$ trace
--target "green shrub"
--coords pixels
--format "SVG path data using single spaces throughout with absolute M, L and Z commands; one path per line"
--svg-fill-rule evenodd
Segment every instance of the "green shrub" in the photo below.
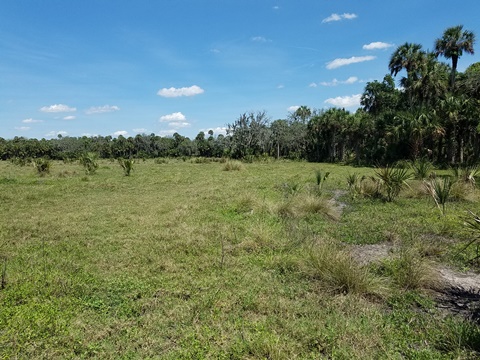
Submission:
M 434 169 L 433 165 L 429 160 L 425 158 L 421 158 L 411 163 L 410 166 L 413 171 L 415 179 L 422 180 L 426 179 L 427 178 L 431 175 L 433 169 Z
M 80 164 L 83 165 L 86 174 L 88 175 L 92 175 L 95 173 L 99 166 L 97 160 L 98 158 L 98 154 L 90 152 L 81 155 L 79 159 Z
M 388 166 L 382 168 L 378 168 L 375 172 L 377 177 L 381 182 L 380 184 L 385 193 L 385 197 L 386 201 L 390 202 L 394 200 L 399 194 L 402 190 L 409 186 L 408 185 L 407 181 L 412 178 L 412 174 L 408 172 L 408 169 L 392 167 Z
M 38 175 L 43 176 L 50 173 L 51 165 L 52 164 L 50 160 L 45 158 L 37 158 L 32 161 L 32 163 L 37 172 Z
M 243 169 L 243 166 L 241 162 L 237 161 L 228 161 L 224 164 L 223 169 L 225 171 L 239 171 Z
M 127 159 L 119 158 L 118 161 L 124 172 L 125 177 L 126 176 L 130 176 L 131 172 L 133 169 L 134 163 L 134 159 L 130 158 L 131 159 Z
M 446 203 L 449 199 L 454 181 L 449 177 L 438 178 L 436 177 L 428 181 L 424 181 L 424 185 L 428 193 L 431 195 L 437 206 L 442 213 L 442 215 L 445 215 L 446 207 Z

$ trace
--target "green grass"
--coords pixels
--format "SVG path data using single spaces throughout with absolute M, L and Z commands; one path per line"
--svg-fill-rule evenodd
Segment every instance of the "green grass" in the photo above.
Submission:
M 353 172 L 369 176 L 374 174 L 373 169 L 321 164 L 321 170 L 331 173 L 319 196 L 311 193 L 316 185 L 315 171 L 319 165 L 301 162 L 272 162 L 241 164 L 241 171 L 224 171 L 225 164 L 217 162 L 193 162 L 170 159 L 158 165 L 153 161 L 137 162 L 132 176 L 123 176 L 116 163 L 100 161 L 96 174 L 85 176 L 81 164 L 53 162 L 49 174 L 39 178 L 32 168 L 0 162 L 0 265 L 5 268 L 5 288 L 0 290 L 0 358 L 107 358 L 215 359 L 422 358 L 442 359 L 468 358 L 472 348 L 478 350 L 478 333 L 469 323 L 437 314 L 423 288 L 408 291 L 398 284 L 394 269 L 388 278 L 372 269 L 355 265 L 347 254 L 348 244 L 376 243 L 389 240 L 394 233 L 398 238 L 447 236 L 455 240 L 440 260 L 450 261 L 449 257 L 468 237 L 461 222 L 455 216 L 476 204 L 460 201 L 449 204 L 448 214 L 442 219 L 428 195 L 411 198 L 402 192 L 391 204 L 378 199 L 350 198 L 347 192 L 347 175 Z M 317 239 L 330 239 L 333 245 L 327 249 L 338 261 L 329 263 Z M 298 191 L 285 193 L 283 184 L 297 184 Z

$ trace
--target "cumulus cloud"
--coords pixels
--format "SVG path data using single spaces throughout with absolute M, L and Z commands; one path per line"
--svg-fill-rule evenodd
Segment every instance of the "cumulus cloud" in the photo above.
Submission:
M 72 120 L 76 119 L 76 117 L 71 115 L 69 116 L 67 116 L 63 117 L 63 120 Z
M 310 82 L 309 87 L 313 87 L 313 88 L 317 87 L 317 84 L 315 83 L 311 83 Z
M 395 45 L 383 42 L 372 42 L 369 44 L 363 45 L 363 47 L 362 48 L 366 50 L 371 50 L 384 49 L 389 48 L 394 46 Z
M 191 124 L 187 122 L 176 121 L 168 123 L 168 126 L 174 128 L 183 128 L 190 127 Z
M 113 133 L 113 135 L 117 137 L 121 135 L 121 136 L 125 136 L 124 137 L 128 135 L 128 132 L 124 130 L 120 130 Z
M 30 130 L 30 127 L 26 126 L 23 126 L 19 127 L 15 127 L 16 130 L 22 131 L 26 131 Z
M 189 87 L 175 88 L 173 87 L 169 88 L 163 88 L 157 92 L 157 95 L 169 98 L 174 97 L 189 96 L 193 96 L 198 95 L 204 93 L 204 89 L 203 89 L 196 85 L 194 85 Z
M 297 105 L 293 105 L 295 106 L 291 106 L 287 108 L 287 111 L 290 112 L 294 112 L 299 108 L 301 107 Z
M 44 121 L 42 120 L 38 120 L 30 118 L 22 120 L 22 123 L 32 124 L 33 123 L 40 123 Z
M 341 81 L 340 81 L 334 78 L 331 82 L 320 82 L 319 84 L 323 86 L 336 86 L 342 84 L 352 84 L 358 81 L 358 78 L 353 76 L 351 78 L 350 76 L 347 80 Z
M 357 95 L 347 96 L 343 96 L 332 98 L 325 100 L 325 103 L 338 107 L 347 108 L 349 107 L 360 106 L 361 94 L 355 94 Z
M 338 58 L 328 63 L 327 62 L 326 68 L 329 69 L 333 69 L 344 66 L 352 64 L 357 63 L 374 60 L 377 57 L 373 56 L 363 56 L 357 57 L 353 56 L 355 57 L 345 58 Z
M 336 21 L 347 20 L 351 20 L 357 18 L 357 15 L 352 13 L 348 13 L 340 14 L 333 13 L 333 14 L 326 18 L 322 20 L 322 23 L 326 23 Z
M 121 109 L 117 106 L 104 105 L 104 106 L 91 107 L 84 112 L 89 115 L 93 114 L 97 114 L 104 113 L 112 112 L 120 110 Z
M 40 107 L 40 111 L 49 113 L 68 112 L 75 112 L 77 109 L 74 107 L 69 107 L 68 105 L 60 104 L 56 104 L 49 106 L 45 106 L 41 108 Z
M 183 121 L 187 120 L 186 119 L 185 115 L 180 112 L 176 112 L 171 114 L 161 116 L 159 120 L 161 122 Z

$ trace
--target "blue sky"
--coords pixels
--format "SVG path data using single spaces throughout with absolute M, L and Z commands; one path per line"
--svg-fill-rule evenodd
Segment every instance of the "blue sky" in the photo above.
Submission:
M 286 118 L 295 106 L 305 105 L 318 109 L 336 106 L 355 111 L 367 81 L 380 80 L 388 73 L 388 60 L 395 48 L 406 42 L 420 43 L 427 51 L 446 28 L 461 24 L 480 38 L 480 1 L 410 0 L 397 1 L 381 0 L 127 0 L 2 0 L 0 4 L 0 137 L 52 138 L 57 136 L 134 135 L 141 133 L 169 136 L 176 132 L 189 137 L 210 129 L 219 134 L 243 112 L 265 110 L 272 120 Z M 480 60 L 480 40 L 475 55 L 464 55 L 459 62 L 459 71 Z

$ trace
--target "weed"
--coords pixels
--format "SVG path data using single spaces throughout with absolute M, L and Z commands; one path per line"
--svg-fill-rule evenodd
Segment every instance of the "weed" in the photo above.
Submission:
M 79 161 L 80 163 L 84 168 L 86 175 L 94 175 L 99 166 L 98 163 L 98 154 L 90 152 L 89 153 L 85 153 L 80 156 Z
M 330 240 L 325 240 L 314 244 L 307 258 L 307 272 L 315 279 L 320 281 L 324 290 L 333 293 L 341 293 L 345 294 L 350 293 L 365 296 L 369 295 L 380 296 L 384 296 L 386 288 L 382 279 L 374 275 L 365 267 L 358 264 L 347 251 L 341 249 L 334 243 Z
M 412 178 L 412 174 L 408 172 L 408 169 L 397 168 L 395 167 L 391 167 L 387 165 L 387 166 L 381 168 L 377 168 L 375 172 L 376 176 L 381 182 L 381 186 L 385 192 L 386 196 L 386 201 L 389 202 L 393 201 L 399 194 L 402 190 L 409 186 L 407 182 Z
M 431 196 L 435 202 L 436 206 L 438 207 L 441 212 L 443 216 L 445 216 L 446 208 L 446 204 L 450 197 L 452 187 L 454 183 L 450 177 L 446 177 L 440 178 L 436 177 L 428 181 L 424 181 L 424 185 L 427 191 Z
M 427 178 L 431 175 L 433 169 L 434 169 L 433 165 L 429 160 L 425 158 L 422 158 L 410 163 L 410 167 L 413 171 L 415 179 L 422 180 L 426 179 Z
M 239 171 L 243 169 L 243 166 L 241 162 L 233 160 L 234 161 L 226 161 L 228 162 L 224 163 L 223 170 L 226 171 Z
M 127 159 L 119 158 L 118 161 L 124 172 L 125 177 L 126 176 L 130 176 L 132 169 L 133 171 L 134 163 L 134 159 L 130 158 L 131 159 Z
M 44 176 L 50 173 L 51 166 L 52 164 L 51 160 L 44 158 L 39 158 L 32 160 L 32 163 L 39 176 Z

